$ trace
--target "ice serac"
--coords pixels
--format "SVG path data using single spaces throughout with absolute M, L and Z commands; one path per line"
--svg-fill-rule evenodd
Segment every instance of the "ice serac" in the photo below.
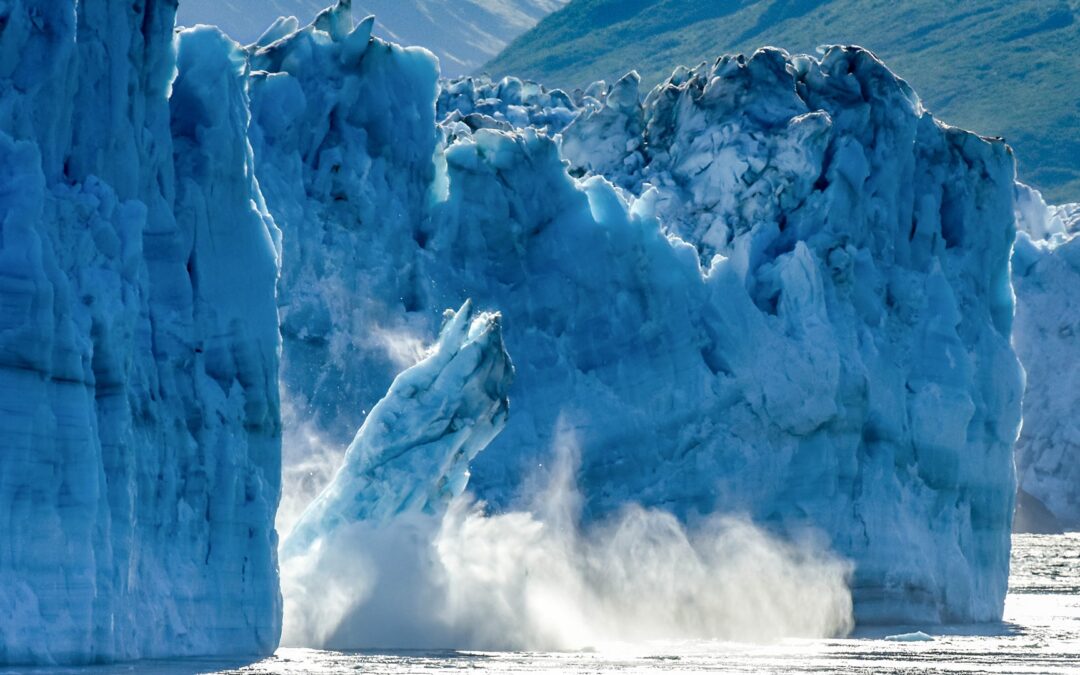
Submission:
M 589 111 L 579 113 L 562 135 L 561 152 L 579 172 L 606 176 L 617 183 L 621 177 L 634 174 L 642 166 L 644 155 L 640 152 L 645 121 L 639 93 L 640 78 L 636 72 L 631 72 L 616 82 L 609 90 L 606 86 L 594 88 L 594 92 L 603 97 L 602 101 L 588 100 L 583 94 L 583 109 Z
M 418 48 L 402 49 L 370 37 L 371 17 L 352 27 L 348 4 L 337 4 L 313 23 L 251 50 L 252 144 L 255 152 L 257 173 L 270 209 L 285 231 L 280 306 L 284 348 L 281 373 L 300 415 L 318 425 L 333 443 L 345 447 L 359 427 L 364 414 L 386 391 L 396 373 L 416 362 L 431 333 L 431 321 L 418 315 L 418 288 L 423 286 L 415 260 L 415 238 L 435 172 L 436 129 L 433 108 L 438 72 L 430 53 Z
M 431 50 L 438 56 L 444 74 L 463 74 L 477 70 L 502 50 L 513 38 L 532 27 L 545 16 L 566 4 L 566 0 L 395 0 L 353 0 L 352 5 L 358 15 L 375 14 L 379 19 L 375 33 L 403 44 L 419 44 Z M 211 24 L 219 26 L 233 38 L 244 43 L 256 41 L 273 20 L 298 21 L 291 14 L 302 17 L 311 16 L 326 4 L 326 0 L 263 0 L 247 3 L 212 0 L 183 0 L 178 7 L 178 20 L 182 25 Z
M 305 553 L 321 540 L 332 537 L 339 527 L 360 522 L 380 524 L 406 513 L 438 514 L 464 490 L 469 480 L 469 464 L 506 426 L 509 406 L 507 395 L 515 371 L 504 347 L 498 314 L 473 312 L 471 302 L 466 302 L 458 312 L 447 311 L 445 325 L 429 356 L 398 375 L 384 398 L 376 404 L 346 451 L 343 463 L 332 481 L 310 505 L 282 545 L 283 558 Z
M 508 130 L 517 127 L 531 127 L 557 132 L 563 129 L 574 119 L 577 109 L 583 105 L 601 105 L 596 100 L 576 100 L 561 90 L 548 90 L 539 84 L 508 77 L 496 82 L 482 76 L 440 81 L 440 88 L 436 108 L 438 119 L 443 122 L 461 121 L 473 128 L 497 128 Z
M 1013 278 L 1017 300 L 1014 345 L 1027 372 L 1027 384 L 1023 407 L 1024 422 L 1016 450 L 1020 488 L 1051 512 L 1060 525 L 1073 530 L 1080 529 L 1080 419 L 1076 416 L 1080 405 L 1080 300 L 1076 291 L 1080 286 L 1080 205 L 1047 206 L 1037 191 L 1018 184 L 1017 221 L 1020 228 L 1013 258 Z
M 530 474 L 549 466 L 558 419 L 573 430 L 582 450 L 579 476 L 586 520 L 604 519 L 629 502 L 667 509 L 689 522 L 712 512 L 741 512 L 778 533 L 811 527 L 826 533 L 836 551 L 855 561 L 855 608 L 862 621 L 960 621 L 1000 619 L 1006 586 L 1015 480 L 1011 451 L 1020 417 L 1021 372 L 1009 342 L 1013 310 L 1008 263 L 1014 235 L 1013 158 L 1005 144 L 942 125 L 923 110 L 912 90 L 865 50 L 834 48 L 819 60 L 767 50 L 676 73 L 638 104 L 633 77 L 569 96 L 517 81 L 462 80 L 447 85 L 438 99 L 442 123 L 434 129 L 435 73 L 430 56 L 372 40 L 361 57 L 343 60 L 347 40 L 310 26 L 254 53 L 253 135 L 259 177 L 284 236 L 285 382 L 319 411 L 318 425 L 335 436 L 355 430 L 393 373 L 392 354 L 431 335 L 440 309 L 472 298 L 481 306 L 500 307 L 517 371 L 510 393 L 515 410 L 504 431 L 472 463 L 469 487 L 494 510 L 518 504 Z M 550 134 L 562 128 L 569 168 Z M 555 108 L 578 111 L 569 129 Z
M 280 428 L 277 397 L 276 252 L 273 221 L 259 203 L 246 136 L 245 62 L 235 46 L 215 32 L 202 31 L 179 38 L 179 78 L 173 31 L 174 2 L 26 1 L 6 3 L 0 46 L 0 410 L 0 663 L 83 662 L 158 656 L 266 652 L 276 645 L 280 624 L 273 522 L 279 487 Z

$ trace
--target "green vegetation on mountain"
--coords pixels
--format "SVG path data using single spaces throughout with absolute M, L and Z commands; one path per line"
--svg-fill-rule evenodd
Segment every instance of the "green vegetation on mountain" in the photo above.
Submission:
M 910 82 L 938 119 L 988 135 L 1004 137 L 1016 150 L 1022 179 L 1040 188 L 1051 202 L 1080 201 L 1080 0 L 632 0 L 574 0 L 518 38 L 483 69 L 495 76 L 511 74 L 570 89 L 601 79 L 610 80 L 636 68 L 648 87 L 662 81 L 677 64 L 693 65 L 725 53 L 750 52 L 763 45 L 779 46 L 793 53 L 813 53 L 822 44 L 859 44 L 874 51 L 896 72 Z

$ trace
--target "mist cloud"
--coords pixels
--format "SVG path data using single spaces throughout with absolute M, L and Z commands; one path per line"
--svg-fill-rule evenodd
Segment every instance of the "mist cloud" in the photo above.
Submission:
M 602 523 L 583 525 L 579 516 L 581 496 L 575 484 L 576 444 L 570 434 L 559 434 L 556 464 L 526 510 L 488 515 L 482 503 L 465 494 L 438 516 L 407 514 L 386 523 L 354 523 L 321 540 L 307 555 L 282 561 L 282 581 L 285 600 L 284 645 L 329 648 L 441 648 L 507 650 L 572 650 L 612 643 L 695 638 L 759 642 L 791 637 L 826 637 L 846 634 L 853 626 L 851 596 L 847 584 L 851 567 L 810 536 L 799 542 L 781 540 L 740 517 L 715 515 L 689 528 L 668 512 L 631 505 Z

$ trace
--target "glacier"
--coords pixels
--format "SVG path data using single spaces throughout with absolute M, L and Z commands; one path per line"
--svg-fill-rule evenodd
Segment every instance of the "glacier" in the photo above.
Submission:
M 1005 143 L 944 125 L 923 109 L 915 93 L 867 51 L 834 47 L 818 59 L 768 49 L 678 71 L 641 101 L 635 77 L 569 94 L 518 81 L 455 80 L 439 86 L 436 64 L 427 52 L 371 39 L 369 20 L 353 26 L 341 2 L 309 27 L 284 26 L 251 49 L 252 137 L 258 178 L 284 240 L 281 288 L 284 388 L 326 441 L 344 448 L 398 372 L 417 360 L 417 346 L 432 340 L 441 308 L 472 301 L 502 311 L 504 340 L 516 366 L 507 428 L 472 462 L 468 489 L 494 513 L 523 505 L 529 476 L 550 466 L 559 419 L 572 428 L 581 445 L 580 483 L 585 521 L 601 522 L 629 503 L 669 510 L 689 524 L 717 512 L 743 513 L 777 534 L 816 527 L 856 566 L 852 585 L 861 622 L 999 620 L 1006 586 L 1015 478 L 1011 450 L 1020 423 L 1022 372 L 1009 342 L 1014 312 L 1008 264 L 1014 233 L 1014 160 Z
M 1068 289 L 1074 284 L 1076 271 L 1070 246 L 1080 223 L 1080 205 L 1047 206 L 1038 192 L 1017 182 L 1016 216 L 1019 232 L 1013 264 L 1013 283 L 1018 297 L 1013 342 L 1027 373 L 1023 412 L 1024 425 L 1015 450 L 1021 492 L 1018 507 L 1022 527 L 1035 526 L 1040 517 L 1049 529 L 1080 528 L 1080 495 L 1077 491 L 1080 433 L 1072 421 L 1080 375 L 1070 365 L 1076 360 L 1069 318 L 1076 314 Z M 576 173 L 601 173 L 633 189 L 655 183 L 666 195 L 666 222 L 705 252 L 715 251 L 714 240 L 722 242 L 731 235 L 725 229 L 730 219 L 716 219 L 717 206 L 729 211 L 736 207 L 707 202 L 719 185 L 723 194 L 733 194 L 736 177 L 717 172 L 714 163 L 699 177 L 694 163 L 673 176 L 665 153 L 652 150 L 662 158 L 642 171 L 641 141 L 652 136 L 642 133 L 645 107 L 658 104 L 656 91 L 641 106 L 637 89 L 638 77 L 632 73 L 610 87 L 598 82 L 591 91 L 572 99 L 583 112 L 562 129 L 562 151 Z M 507 83 L 471 85 L 487 99 L 508 88 Z M 511 108 L 484 103 L 496 119 L 510 119 Z M 529 125 L 544 121 L 544 115 L 527 107 Z M 709 150 L 692 160 L 704 164 L 712 154 Z M 671 78 L 676 84 L 688 75 L 681 69 Z M 464 89 L 462 81 L 455 81 L 449 88 Z M 472 101 L 465 101 L 455 107 L 467 110 Z M 702 141 L 685 139 L 686 146 Z M 1025 510 L 1033 519 L 1028 526 Z M 550 110 L 551 102 L 539 105 Z M 495 86 L 495 94 L 484 91 Z
M 278 644 L 280 609 L 273 516 L 279 492 L 280 432 L 277 368 L 279 343 L 274 287 L 278 272 L 278 231 L 259 196 L 247 137 L 246 60 L 238 47 L 213 30 L 198 30 L 173 43 L 175 2 L 21 1 L 3 5 L 0 61 L 0 344 L 0 663 L 77 663 L 187 654 L 266 653 Z
M 1014 160 L 1006 144 L 937 122 L 907 85 L 864 49 L 832 47 L 818 58 L 769 49 L 682 69 L 644 96 L 636 74 L 569 93 L 510 78 L 442 81 L 432 53 L 372 37 L 373 18 L 354 23 L 347 0 L 326 9 L 309 25 L 283 18 L 245 48 L 208 26 L 173 33 L 175 3 L 19 0 L 4 6 L 0 51 L 0 362 L 0 663 L 75 663 L 164 656 L 268 653 L 283 628 L 275 519 L 283 481 L 290 487 L 285 556 L 303 557 L 339 528 L 442 512 L 467 492 L 494 534 L 513 530 L 536 497 L 535 482 L 559 482 L 561 438 L 575 438 L 580 527 L 597 531 L 639 512 L 676 534 L 706 528 L 717 514 L 738 514 L 776 541 L 818 532 L 829 549 L 851 562 L 854 615 L 863 623 L 990 621 L 1002 616 L 1016 480 L 1011 449 L 1019 431 L 1024 380 L 1014 347 L 1014 279 L 1021 302 L 1060 292 L 1075 271 L 1073 209 L 1051 210 L 1015 186 Z M 1020 464 L 1024 489 L 1068 516 L 1068 419 L 1026 430 Z M 1068 353 L 1058 305 L 1016 317 L 1016 351 L 1032 354 L 1048 329 L 1062 336 L 1053 353 Z M 1031 414 L 1060 417 L 1059 380 L 1027 380 Z M 470 517 L 450 507 L 445 525 L 470 532 Z M 845 578 L 830 562 L 827 586 Z M 1013 254 L 1018 211 L 1025 227 Z M 331 459 L 313 467 L 315 445 Z
M 1017 184 L 1017 220 L 1019 231 L 1013 257 L 1013 280 L 1017 299 L 1014 344 L 1027 373 L 1023 410 L 1024 421 L 1016 449 L 1016 459 L 1020 489 L 1047 509 L 1052 516 L 1044 516 L 1042 527 L 1080 529 L 1080 424 L 1075 413 L 1080 403 L 1080 309 L 1075 292 L 1080 282 L 1080 205 L 1048 206 L 1036 190 Z M 1034 521 L 1028 527 L 1041 527 Z

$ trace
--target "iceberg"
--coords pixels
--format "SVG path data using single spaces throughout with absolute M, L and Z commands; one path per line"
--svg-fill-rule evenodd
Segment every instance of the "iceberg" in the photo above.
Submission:
M 416 362 L 415 346 L 431 341 L 440 309 L 472 299 L 480 306 L 501 308 L 506 346 L 515 359 L 514 412 L 503 431 L 471 464 L 468 489 L 496 513 L 527 502 L 527 477 L 550 466 L 556 428 L 563 419 L 580 443 L 579 480 L 585 522 L 602 522 L 629 503 L 668 510 L 687 523 L 719 513 L 743 513 L 778 535 L 810 526 L 824 532 L 834 550 L 853 561 L 856 614 L 862 622 L 999 620 L 1007 583 L 1010 526 L 1016 485 L 1011 450 L 1019 425 L 1023 376 L 1009 341 L 1014 311 L 1008 264 L 1014 235 L 1013 157 L 1005 144 L 941 124 L 925 111 L 913 91 L 867 51 L 833 47 L 819 59 L 768 50 L 681 70 L 639 102 L 633 77 L 570 95 L 517 81 L 456 80 L 440 87 L 431 55 L 352 33 L 315 24 L 252 51 L 252 138 L 259 181 L 285 241 L 282 277 L 283 383 L 327 438 L 345 445 L 400 369 Z
M 885 641 L 896 642 L 930 642 L 934 641 L 934 638 L 926 633 L 921 631 L 917 631 L 915 632 L 893 635 L 889 635 L 883 638 Z
M 1017 219 L 1019 232 L 1013 257 L 1013 281 L 1018 301 L 1013 342 L 1027 373 L 1023 410 L 1024 422 L 1016 448 L 1016 460 L 1020 487 L 1029 499 L 1034 499 L 1033 512 L 1041 505 L 1053 515 L 1052 521 L 1041 526 L 1032 522 L 1027 528 L 1080 529 L 1080 423 L 1076 415 L 1080 400 L 1080 305 L 1076 293 L 1080 278 L 1080 205 L 1048 206 L 1036 190 L 1017 184 Z
M 279 492 L 280 428 L 277 377 L 279 339 L 274 289 L 278 271 L 276 227 L 260 198 L 247 137 L 246 60 L 237 47 L 214 30 L 200 29 L 173 41 L 175 3 L 28 0 L 4 5 L 0 55 L 0 370 L 0 664 L 73 663 L 200 654 L 267 653 L 277 645 L 281 611 L 273 520 Z

